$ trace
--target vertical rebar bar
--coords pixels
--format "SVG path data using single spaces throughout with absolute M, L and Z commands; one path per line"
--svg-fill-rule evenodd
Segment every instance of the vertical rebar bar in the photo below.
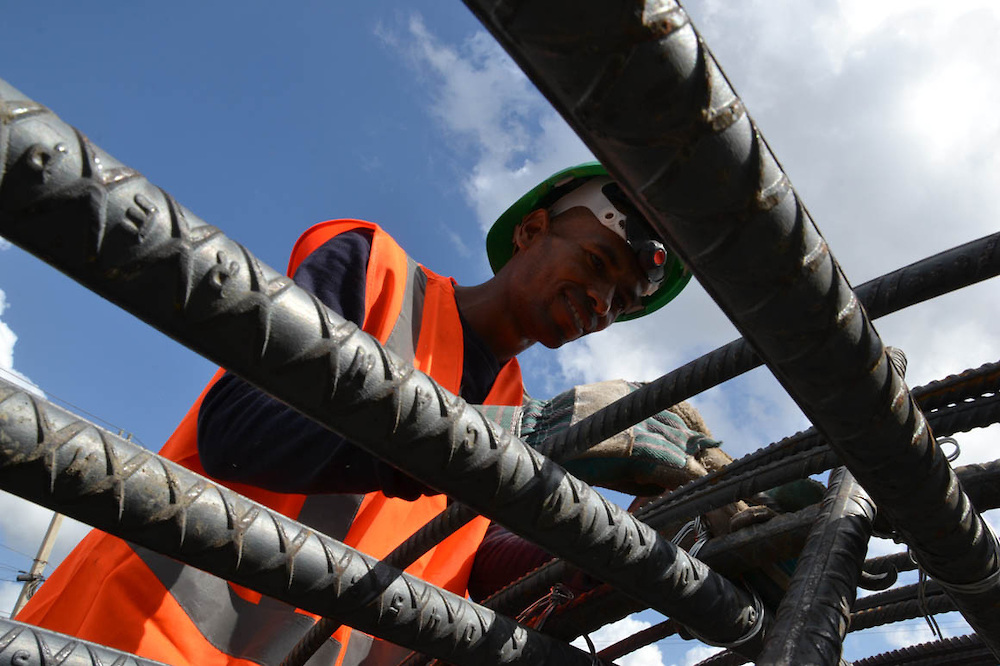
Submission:
M 839 663 L 848 626 L 850 609 L 856 597 L 857 585 L 871 532 L 876 508 L 868 495 L 845 468 L 841 467 L 831 472 L 829 488 L 821 506 L 820 514 L 808 538 L 785 596 L 778 610 L 774 628 L 758 660 L 757 664 L 792 664 L 833 665 Z

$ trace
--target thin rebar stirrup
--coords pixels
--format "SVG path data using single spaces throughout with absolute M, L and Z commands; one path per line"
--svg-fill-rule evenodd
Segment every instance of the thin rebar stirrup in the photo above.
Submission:
M 740 650 L 757 651 L 764 621 L 748 594 L 679 549 L 557 465 L 493 425 L 477 411 L 386 350 L 373 339 L 183 207 L 132 170 L 113 159 L 48 111 L 5 83 L 0 83 L 0 159 L 0 235 L 51 263 L 95 291 L 369 451 L 508 528 L 718 642 L 735 643 L 754 637 Z

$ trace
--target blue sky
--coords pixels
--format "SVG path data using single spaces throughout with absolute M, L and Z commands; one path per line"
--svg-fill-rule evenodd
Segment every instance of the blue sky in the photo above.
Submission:
M 283 269 L 293 240 L 310 224 L 334 217 L 359 217 L 383 224 L 417 260 L 468 285 L 489 277 L 482 246 L 485 227 L 508 202 L 556 168 L 589 158 L 586 150 L 459 2 L 370 0 L 363 3 L 230 3 L 14 3 L 5 8 L 0 77 L 41 103 L 272 265 Z M 918 2 L 738 3 L 703 0 L 685 5 L 784 166 L 852 281 L 861 282 L 928 254 L 996 231 L 1000 87 L 994 81 L 1000 58 L 992 45 L 1000 18 L 990 2 Z M 0 250 L 0 368 L 19 374 L 46 392 L 159 448 L 214 367 L 12 246 Z M 576 383 L 610 378 L 651 379 L 735 337 L 734 330 L 695 284 L 663 312 L 555 351 L 530 351 L 523 359 L 530 392 L 547 397 Z M 885 340 L 908 351 L 912 385 L 997 359 L 996 286 L 989 283 L 879 322 Z M 696 401 L 729 452 L 739 455 L 808 425 L 764 371 L 758 371 Z M 0 579 L 29 562 L 9 549 L 32 554 L 47 520 L 43 512 L 2 499 Z M 916 626 L 873 634 L 848 649 L 867 655 L 926 637 Z M 673 640 L 623 663 L 638 666 L 687 663 L 690 645 Z M 995 428 L 962 437 L 964 463 L 987 458 Z M 82 529 L 69 525 L 56 553 L 61 557 Z M 14 586 L 0 583 L 0 606 L 10 594 Z

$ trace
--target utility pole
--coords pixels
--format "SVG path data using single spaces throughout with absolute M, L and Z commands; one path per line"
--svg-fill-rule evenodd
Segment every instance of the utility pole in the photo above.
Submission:
M 25 574 L 18 575 L 16 580 L 25 582 L 23 586 L 11 614 L 12 619 L 27 602 L 43 579 L 42 572 L 46 565 L 54 543 L 56 535 L 63 519 L 63 515 L 59 513 L 54 513 L 35 558 L 29 571 Z

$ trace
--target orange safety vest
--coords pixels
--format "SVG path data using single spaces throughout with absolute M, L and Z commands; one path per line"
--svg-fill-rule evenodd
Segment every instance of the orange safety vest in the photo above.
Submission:
M 315 616 L 94 529 L 58 567 L 16 619 L 177 666 L 276 666 L 315 621 Z M 390 236 L 374 224 L 356 220 L 334 220 L 315 225 L 301 236 L 293 249 L 287 274 L 291 276 L 304 258 L 336 235 L 360 228 L 373 231 L 366 281 L 364 330 L 455 394 L 459 393 L 463 366 L 463 336 L 451 279 L 434 274 L 411 260 Z M 272 492 L 243 484 L 223 482 L 228 487 L 380 559 L 446 507 L 447 497 L 438 495 L 407 501 L 374 492 L 366 495 L 300 495 Z M 479 517 L 420 558 L 406 571 L 457 594 L 465 595 L 474 556 L 488 526 L 488 519 Z M 397 662 L 410 651 L 343 627 L 307 662 L 311 666 L 367 666 Z M 204 476 L 197 452 L 197 416 L 203 397 L 224 371 L 220 370 L 202 393 L 163 448 L 160 454 Z M 523 387 L 516 359 L 504 364 L 484 404 L 521 405 Z

